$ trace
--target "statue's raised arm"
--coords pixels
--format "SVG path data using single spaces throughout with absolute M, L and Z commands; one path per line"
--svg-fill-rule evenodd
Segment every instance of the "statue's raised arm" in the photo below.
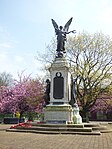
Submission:
M 72 33 L 70 32 L 74 33 L 75 30 L 68 32 L 70 24 L 71 24 L 73 18 L 70 18 L 68 22 L 65 24 L 64 29 L 62 26 L 58 27 L 57 22 L 56 24 L 55 20 L 51 19 L 53 26 L 55 30 L 55 32 L 57 36 L 57 49 L 56 50 L 59 58 L 59 56 L 60 54 L 62 58 L 63 54 L 63 53 L 67 53 L 65 52 L 65 48 L 66 34 Z

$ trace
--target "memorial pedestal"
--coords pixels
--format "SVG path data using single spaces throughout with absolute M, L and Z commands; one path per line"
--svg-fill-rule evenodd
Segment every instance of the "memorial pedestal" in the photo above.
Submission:
M 50 73 L 51 77 L 50 75 L 51 80 L 50 87 L 50 104 L 45 106 L 44 111 L 44 120 L 45 122 L 58 123 L 74 123 L 74 111 L 75 111 L 71 105 L 69 104 L 71 99 L 71 75 L 70 68 L 65 58 L 56 58 L 49 69 Z
M 44 121 L 50 123 L 65 123 L 70 122 L 68 123 L 73 122 L 73 110 L 71 105 L 67 104 L 57 105 L 53 105 L 49 104 L 49 106 L 48 104 L 44 110 Z

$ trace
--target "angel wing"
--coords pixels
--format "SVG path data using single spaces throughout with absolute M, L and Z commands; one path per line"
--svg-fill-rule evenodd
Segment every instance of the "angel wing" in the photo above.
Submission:
M 51 20 L 53 25 L 56 33 L 57 35 L 58 26 L 56 22 L 52 19 Z
M 70 24 L 71 24 L 73 17 L 71 17 L 67 23 L 65 25 L 63 30 L 67 32 L 68 32 Z

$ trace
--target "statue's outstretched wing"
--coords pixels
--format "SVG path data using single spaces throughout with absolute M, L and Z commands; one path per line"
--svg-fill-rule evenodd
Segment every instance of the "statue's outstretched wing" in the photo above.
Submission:
M 64 31 L 68 32 L 70 24 L 71 24 L 73 18 L 74 17 L 70 18 L 68 22 L 66 23 L 64 27 Z
M 51 20 L 53 25 L 56 33 L 57 35 L 58 26 L 56 22 L 52 19 Z

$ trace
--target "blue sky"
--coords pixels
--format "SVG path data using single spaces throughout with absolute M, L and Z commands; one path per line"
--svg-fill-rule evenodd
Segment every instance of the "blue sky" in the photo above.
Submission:
M 91 33 L 99 32 L 101 31 L 106 34 L 112 35 L 112 0 L 0 0 L 0 72 L 4 71 L 12 74 L 14 78 L 17 78 L 17 74 L 22 72 L 24 70 L 26 74 L 32 74 L 32 77 L 35 77 L 37 75 L 42 75 L 41 66 L 40 62 L 35 59 L 38 51 L 44 53 L 47 44 L 49 44 L 52 38 L 55 36 L 54 29 L 51 22 L 51 17 L 60 25 L 64 25 L 68 21 L 71 16 L 73 19 L 70 29 L 76 29 L 78 33 L 84 30 Z

